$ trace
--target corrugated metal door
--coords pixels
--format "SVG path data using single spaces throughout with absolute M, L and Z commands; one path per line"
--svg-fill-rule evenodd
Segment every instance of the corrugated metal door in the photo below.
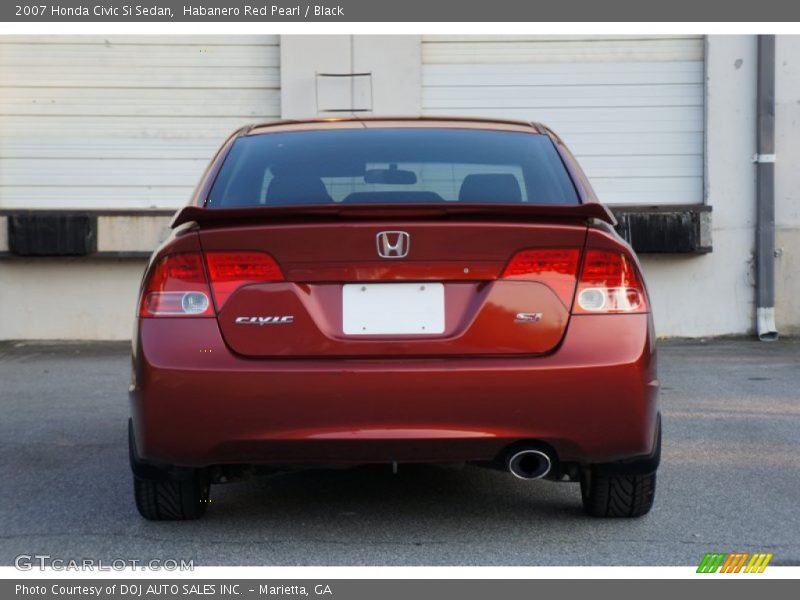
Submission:
M 280 117 L 279 36 L 5 36 L 0 39 L 0 208 L 127 208 L 176 207 L 185 203 L 209 159 L 228 134 L 241 125 Z
M 556 130 L 579 158 L 602 201 L 613 204 L 673 204 L 703 202 L 704 99 L 704 39 L 700 36 L 627 37 L 623 36 L 466 36 L 427 36 L 423 38 L 423 109 L 426 114 L 478 115 L 541 121 Z

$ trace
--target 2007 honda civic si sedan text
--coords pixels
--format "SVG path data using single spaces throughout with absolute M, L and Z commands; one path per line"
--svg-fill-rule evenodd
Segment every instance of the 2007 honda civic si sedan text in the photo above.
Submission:
M 240 129 L 227 140 L 209 166 L 190 204 L 176 213 L 171 237 L 153 254 L 143 280 L 134 343 L 129 442 L 137 508 L 148 519 L 193 519 L 206 512 L 211 484 L 232 480 L 248 473 L 312 466 L 375 463 L 468 463 L 507 470 L 516 478 L 579 482 L 586 513 L 603 517 L 637 517 L 649 512 L 653 502 L 661 439 L 652 315 L 640 267 L 630 247 L 613 231 L 614 217 L 597 199 L 576 161 L 558 137 L 543 125 L 512 121 L 447 118 L 351 119 L 272 123 Z

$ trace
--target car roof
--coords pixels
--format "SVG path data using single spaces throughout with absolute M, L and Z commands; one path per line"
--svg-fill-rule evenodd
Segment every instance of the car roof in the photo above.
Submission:
M 536 133 L 548 133 L 547 128 L 539 123 L 509 119 L 448 116 L 397 116 L 387 117 L 365 116 L 348 116 L 344 117 L 320 118 L 296 120 L 281 120 L 253 125 L 242 132 L 242 135 L 254 135 L 290 131 L 377 128 L 455 128 L 482 129 Z

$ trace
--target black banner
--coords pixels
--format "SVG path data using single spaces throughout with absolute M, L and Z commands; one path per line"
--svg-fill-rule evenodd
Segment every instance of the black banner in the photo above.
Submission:
M 474 0 L 404 0 L 400 2 L 382 2 L 375 0 L 318 0 L 314 3 L 302 3 L 283 0 L 279 2 L 260 2 L 256 0 L 147 0 L 139 3 L 122 0 L 90 1 L 82 0 L 11 0 L 0 3 L 0 21 L 15 22 L 270 22 L 659 22 L 787 22 L 800 21 L 800 3 L 783 0 L 763 0 L 754 3 L 741 0 L 672 0 L 668 2 L 635 0 L 563 0 L 556 2 L 541 0 L 493 0 L 489 2 Z
M 715 583 L 698 584 L 696 580 L 463 580 L 357 580 L 347 579 L 313 580 L 180 580 L 155 579 L 149 580 L 80 580 L 76 579 L 6 580 L 0 582 L 0 597 L 5 599 L 56 600 L 73 600 L 93 598 L 105 600 L 131 600 L 139 597 L 157 600 L 209 600 L 232 599 L 240 600 L 309 598 L 339 600 L 423 600 L 432 599 L 485 600 L 489 598 L 519 599 L 550 598 L 568 599 L 602 598 L 606 593 L 625 598 L 645 597 L 649 600 L 673 600 L 676 596 L 686 600 L 691 598 L 724 597 L 731 599 L 751 597 L 757 594 L 762 598 L 795 597 L 796 582 L 789 580 L 746 578 L 722 578 L 718 575 L 708 575 L 705 579 L 716 579 Z

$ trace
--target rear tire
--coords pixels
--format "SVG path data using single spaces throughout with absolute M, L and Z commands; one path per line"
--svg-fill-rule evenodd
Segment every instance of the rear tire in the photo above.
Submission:
M 581 480 L 581 489 L 584 509 L 587 514 L 595 517 L 628 518 L 640 517 L 648 513 L 653 506 L 656 484 L 656 472 L 640 475 L 611 475 L 603 474 L 594 469 L 586 469 Z
M 198 471 L 188 479 L 148 479 L 134 475 L 134 491 L 136 506 L 139 512 L 145 519 L 157 521 L 172 520 L 191 520 L 200 518 L 206 511 L 209 500 L 210 485 L 204 472 Z
M 178 472 L 164 468 L 156 468 L 140 460 L 137 452 L 132 422 L 129 418 L 128 426 L 129 460 L 133 473 L 134 495 L 136 506 L 141 516 L 149 520 L 161 521 L 168 520 L 192 520 L 202 517 L 209 503 L 210 489 L 208 473 L 205 469 L 192 469 L 182 468 Z

